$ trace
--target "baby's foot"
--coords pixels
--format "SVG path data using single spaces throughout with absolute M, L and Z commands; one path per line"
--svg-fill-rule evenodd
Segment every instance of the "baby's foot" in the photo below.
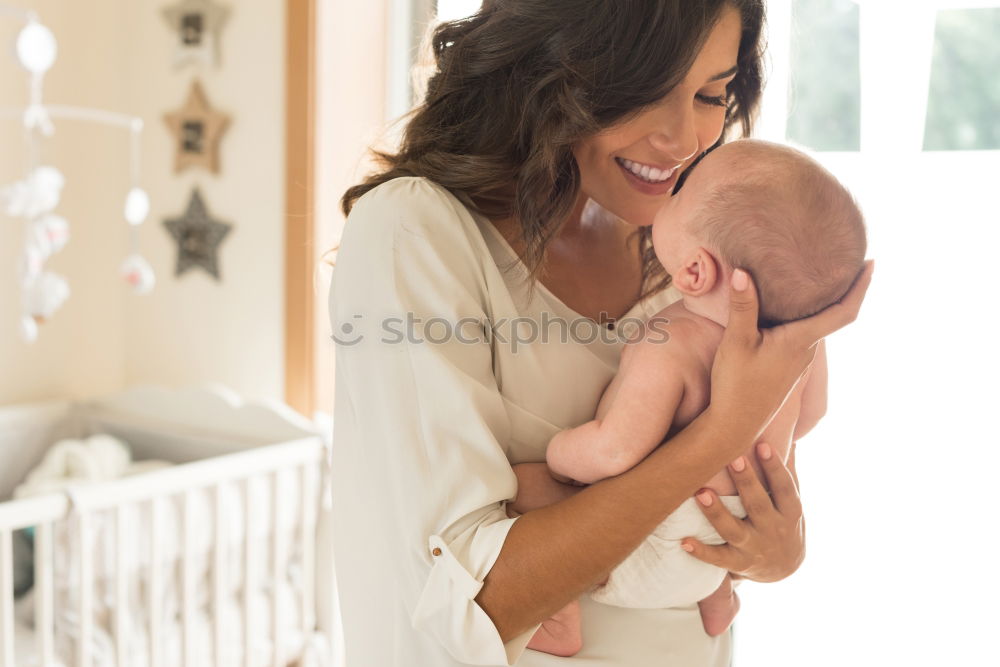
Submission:
M 727 574 L 719 588 L 706 598 L 699 602 L 699 607 L 705 631 L 710 636 L 719 636 L 727 630 L 736 616 L 740 606 L 739 599 L 733 587 L 731 577 Z
M 569 657 L 574 655 L 582 649 L 582 623 L 579 601 L 573 601 L 554 615 L 542 623 L 528 644 L 527 648 L 563 657 Z

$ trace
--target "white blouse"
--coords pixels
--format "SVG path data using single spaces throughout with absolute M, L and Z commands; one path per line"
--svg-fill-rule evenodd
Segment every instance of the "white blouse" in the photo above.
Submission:
M 704 633 L 697 608 L 639 610 L 606 606 L 582 596 L 583 650 L 571 659 L 525 649 L 537 626 L 504 644 L 490 618 L 474 600 L 515 519 L 506 517 L 505 505 L 517 492 L 512 463 L 544 461 L 547 442 L 556 431 L 591 420 L 602 392 L 616 371 L 622 342 L 617 335 L 570 309 L 539 283 L 529 294 L 526 268 L 493 224 L 469 211 L 449 191 L 424 178 L 398 178 L 376 187 L 358 200 L 345 227 L 330 290 L 331 321 L 337 345 L 333 457 L 334 555 L 347 667 L 456 667 L 460 665 L 516 665 L 520 667 L 722 667 L 730 663 L 731 634 L 712 639 Z M 625 317 L 647 318 L 680 296 L 672 287 L 637 304 Z

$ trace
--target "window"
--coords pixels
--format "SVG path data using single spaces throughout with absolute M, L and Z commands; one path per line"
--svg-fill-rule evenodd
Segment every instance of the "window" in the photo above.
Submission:
M 816 151 L 860 151 L 862 102 L 860 25 L 862 9 L 854 0 L 792 0 L 787 63 L 775 63 L 775 74 L 788 70 L 787 117 L 784 139 Z M 1000 78 L 995 75 L 1000 69 L 1000 8 L 983 7 L 975 9 L 946 9 L 928 15 L 933 22 L 933 53 L 925 53 L 926 44 L 906 58 L 898 58 L 900 68 L 921 71 L 929 54 L 931 58 L 929 85 L 920 91 L 912 85 L 907 97 L 895 103 L 903 105 L 917 94 L 921 106 L 926 108 L 926 117 L 922 119 L 923 150 L 1000 150 Z M 901 45 L 890 36 L 883 35 L 872 50 L 883 49 L 888 61 Z M 905 14 L 895 13 L 896 29 L 909 40 L 912 29 Z M 772 44 L 772 56 L 783 49 Z M 886 86 L 899 86 L 899 81 L 890 81 Z M 868 76 L 878 66 L 869 65 Z
M 822 151 L 857 151 L 860 145 L 859 7 L 850 0 L 796 0 L 792 6 L 791 63 L 791 78 L 789 94 L 789 114 L 786 137 L 796 143 Z
M 942 11 L 938 14 L 934 45 L 924 150 L 977 150 L 1000 149 L 1000 68 L 1000 8 L 981 8 L 975 9 Z
M 470 16 L 476 12 L 482 5 L 482 0 L 437 0 L 436 14 L 438 18 L 443 21 L 448 21 Z

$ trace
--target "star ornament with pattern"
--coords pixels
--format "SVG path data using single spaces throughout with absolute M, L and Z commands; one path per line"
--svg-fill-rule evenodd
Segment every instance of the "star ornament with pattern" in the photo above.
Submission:
M 216 280 L 220 280 L 218 261 L 218 250 L 221 243 L 231 231 L 232 225 L 210 218 L 199 191 L 196 187 L 193 192 L 186 212 L 180 218 L 165 219 L 164 224 L 178 246 L 177 261 L 175 275 L 179 277 L 193 267 L 200 267 L 213 276 Z
M 165 114 L 164 120 L 174 137 L 175 145 L 175 155 L 174 172 L 178 173 L 191 166 L 201 166 L 215 173 L 219 173 L 219 146 L 222 135 L 229 125 L 230 120 L 228 116 L 211 108 L 200 82 L 195 79 L 184 106 L 174 112 Z
M 182 0 L 163 9 L 163 15 L 169 26 L 178 35 L 173 61 L 175 68 L 188 63 L 202 63 L 215 66 L 220 61 L 219 54 L 220 32 L 229 15 L 229 9 L 210 0 Z

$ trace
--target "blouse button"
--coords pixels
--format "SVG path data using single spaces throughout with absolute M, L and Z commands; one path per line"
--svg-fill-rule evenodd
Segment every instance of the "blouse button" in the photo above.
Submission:
M 433 557 L 434 556 L 440 556 L 442 552 L 440 548 L 436 547 L 432 550 Z

